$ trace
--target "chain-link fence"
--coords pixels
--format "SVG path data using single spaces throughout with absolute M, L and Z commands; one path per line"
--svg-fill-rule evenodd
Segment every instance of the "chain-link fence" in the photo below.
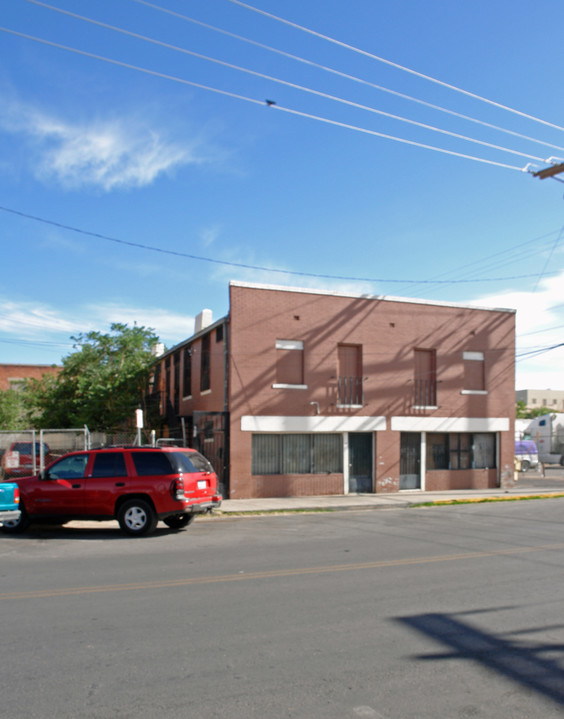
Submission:
M 57 458 L 69 452 L 90 448 L 90 435 L 89 430 L 85 427 L 81 429 L 60 430 L 62 429 L 44 430 L 7 431 L 0 431 L 0 478 L 7 479 L 36 474 Z
M 183 445 L 183 439 L 157 438 L 155 430 L 107 431 L 90 432 L 87 427 L 80 429 L 56 429 L 13 431 L 0 431 L 0 480 L 4 480 L 37 474 L 52 462 L 68 452 L 116 446 L 139 445 L 149 446 Z

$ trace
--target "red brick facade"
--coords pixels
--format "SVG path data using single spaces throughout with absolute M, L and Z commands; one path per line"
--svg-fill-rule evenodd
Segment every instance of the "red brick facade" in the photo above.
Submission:
M 40 379 L 45 374 L 59 374 L 61 367 L 50 365 L 32 365 L 10 364 L 0 364 L 0 390 L 3 391 L 13 388 L 17 388 L 17 385 L 26 379 Z
M 195 437 L 214 412 L 228 417 L 230 446 L 224 459 L 230 498 L 338 494 L 356 491 L 385 492 L 416 488 L 430 490 L 496 487 L 513 477 L 513 446 L 515 313 L 511 310 L 490 310 L 443 304 L 231 283 L 229 317 L 210 328 L 210 389 L 200 391 L 203 330 L 163 359 L 183 361 L 185 347 L 191 347 L 192 389 L 190 396 L 181 390 L 177 403 L 178 415 L 189 421 Z M 216 341 L 217 326 L 221 327 L 221 341 Z M 183 364 L 175 376 L 183 377 Z M 206 442 L 214 440 L 209 429 Z

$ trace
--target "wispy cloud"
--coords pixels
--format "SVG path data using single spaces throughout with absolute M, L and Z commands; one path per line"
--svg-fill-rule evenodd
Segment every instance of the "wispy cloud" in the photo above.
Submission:
M 70 337 L 93 330 L 108 333 L 111 323 L 122 323 L 131 326 L 135 324 L 153 329 L 161 341 L 171 346 L 191 336 L 194 331 L 194 317 L 190 315 L 175 314 L 160 308 L 148 308 L 128 306 L 115 302 L 77 306 L 67 313 L 55 309 L 44 303 L 24 302 L 16 302 L 0 297 L 0 332 L 10 338 L 41 342 L 54 340 L 70 342 Z
M 19 103 L 4 101 L 0 110 L 0 129 L 6 133 L 22 135 L 28 140 L 28 150 L 31 154 L 30 165 L 38 178 L 44 181 L 55 181 L 67 189 L 94 187 L 108 192 L 117 189 L 130 189 L 150 185 L 158 177 L 184 165 L 205 163 L 208 159 L 202 140 L 180 141 L 171 139 L 160 129 L 149 126 L 146 122 L 133 117 L 114 119 L 96 119 L 80 122 L 63 120 L 35 108 Z
M 218 226 L 213 226 L 204 229 L 200 232 L 200 236 L 203 246 L 207 247 L 213 244 L 221 234 L 221 228 Z
M 72 319 L 61 316 L 56 310 L 43 303 L 23 302 L 19 303 L 0 298 L 0 331 L 10 334 L 15 334 L 28 338 L 51 333 L 72 333 L 76 331 L 78 326 Z

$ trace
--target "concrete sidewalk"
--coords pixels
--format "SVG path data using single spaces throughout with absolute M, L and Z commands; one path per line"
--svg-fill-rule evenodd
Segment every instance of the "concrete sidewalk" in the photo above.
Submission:
M 244 499 L 234 499 L 224 500 L 220 508 L 213 514 L 237 514 L 269 512 L 302 511 L 331 511 L 377 509 L 399 509 L 425 503 L 442 503 L 452 501 L 477 501 L 494 498 L 499 500 L 516 499 L 520 497 L 564 495 L 564 486 L 559 482 L 553 485 L 549 483 L 542 487 L 519 487 L 517 483 L 509 489 L 464 490 L 440 492 L 429 492 L 417 490 L 405 490 L 397 493 L 340 495 L 304 497 Z

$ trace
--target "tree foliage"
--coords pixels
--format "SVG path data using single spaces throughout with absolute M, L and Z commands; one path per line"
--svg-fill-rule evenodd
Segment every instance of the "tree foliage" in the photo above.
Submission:
M 24 403 L 24 397 L 21 391 L 13 389 L 9 389 L 4 391 L 0 391 L 0 430 L 15 430 L 24 429 L 26 425 Z
M 521 400 L 517 402 L 516 409 L 516 419 L 531 419 L 548 414 L 549 414 L 553 411 L 545 406 L 532 409 L 528 409 L 525 402 Z
M 143 406 L 148 381 L 154 360 L 151 350 L 158 340 L 152 329 L 136 325 L 129 327 L 125 324 L 113 323 L 109 334 L 93 331 L 73 337 L 74 350 L 63 359 L 63 368 L 57 376 L 45 376 L 40 380 L 29 380 L 25 390 L 27 406 L 34 409 L 33 426 L 43 428 L 74 428 L 86 425 L 92 430 L 121 428 L 131 422 L 136 408 Z

